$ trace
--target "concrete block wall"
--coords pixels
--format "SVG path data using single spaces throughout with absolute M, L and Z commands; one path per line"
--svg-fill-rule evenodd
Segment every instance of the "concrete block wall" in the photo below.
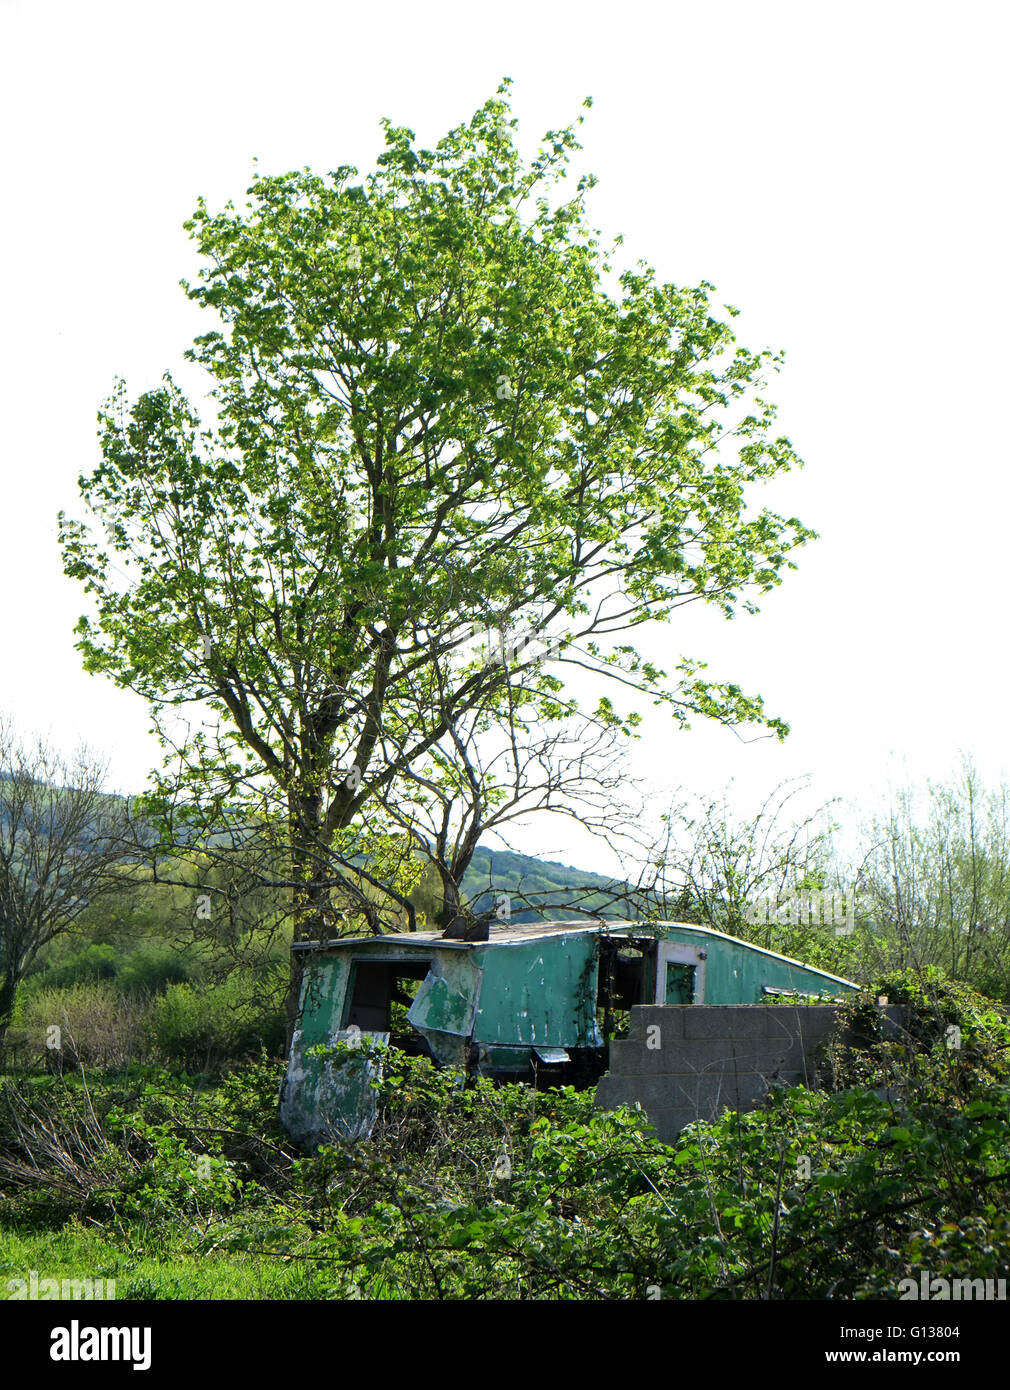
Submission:
M 833 1005 L 752 1005 L 689 1005 L 635 1006 L 631 1011 L 629 1037 L 610 1043 L 609 1070 L 597 1084 L 596 1104 L 605 1109 L 640 1103 L 661 1140 L 672 1141 L 686 1125 L 698 1119 L 713 1119 L 727 1109 L 749 1111 L 758 1107 L 772 1085 L 820 1085 L 818 1055 L 832 1035 L 850 1047 L 860 1040 L 838 1030 L 838 1008 Z M 892 1030 L 899 1025 L 899 1010 L 890 1005 L 883 1009 Z

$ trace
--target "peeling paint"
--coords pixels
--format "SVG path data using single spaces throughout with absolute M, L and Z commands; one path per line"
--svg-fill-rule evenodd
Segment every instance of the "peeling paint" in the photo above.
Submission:
M 355 1056 L 353 1052 L 340 1057 L 321 1057 L 308 1053 L 303 1046 L 303 1034 L 296 1030 L 292 1045 L 292 1056 L 282 1093 L 280 1111 L 282 1122 L 295 1141 L 307 1147 L 337 1139 L 350 1140 L 369 1137 L 377 1115 L 376 1096 L 369 1082 L 380 1073 L 380 1062 L 362 1053 Z M 359 1034 L 362 1040 L 383 1046 L 388 1045 L 389 1034 Z M 337 1034 L 332 1042 L 348 1041 L 350 1036 Z

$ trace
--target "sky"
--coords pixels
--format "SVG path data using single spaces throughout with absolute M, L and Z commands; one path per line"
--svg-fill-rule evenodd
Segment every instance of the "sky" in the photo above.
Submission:
M 1010 10 L 994 3 L 708 3 L 347 5 L 176 0 L 173 4 L 0 0 L 0 137 L 4 175 L 0 249 L 5 278 L 0 360 L 0 564 L 6 597 L 0 676 L 0 714 L 70 750 L 82 739 L 110 761 L 109 786 L 136 792 L 160 757 L 143 701 L 82 670 L 72 628 L 84 605 L 80 588 L 61 574 L 56 512 L 83 515 L 75 480 L 99 461 L 94 416 L 120 375 L 134 399 L 170 370 L 190 389 L 181 354 L 208 325 L 178 285 L 199 268 L 183 224 L 202 194 L 214 209 L 242 197 L 254 173 L 355 164 L 364 175 L 382 148 L 381 117 L 409 126 L 427 146 L 482 105 L 507 75 L 522 148 L 586 112 L 579 165 L 599 178 L 588 203 L 592 223 L 676 284 L 715 283 L 714 303 L 737 305 L 739 341 L 787 353 L 768 393 L 806 468 L 766 490 L 766 502 L 819 532 L 757 615 L 726 619 L 695 605 L 646 637 L 643 648 L 672 667 L 682 654 L 708 661 L 711 678 L 735 681 L 792 726 L 785 743 L 711 725 L 681 732 L 650 706 L 629 764 L 658 811 L 679 787 L 716 796 L 733 780 L 732 800 L 746 812 L 786 777 L 809 777 L 808 805 L 841 796 L 853 822 L 899 782 L 948 777 L 963 750 L 993 783 L 1006 771 L 1008 432 L 1001 422 L 1008 386 L 1007 52 Z M 516 847 L 591 869 L 611 862 L 568 823 L 524 827 Z

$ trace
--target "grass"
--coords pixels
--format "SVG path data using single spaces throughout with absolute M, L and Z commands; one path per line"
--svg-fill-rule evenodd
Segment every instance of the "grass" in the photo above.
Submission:
M 147 1247 L 143 1252 L 127 1250 L 104 1233 L 73 1223 L 57 1231 L 26 1233 L 0 1230 L 0 1300 L 10 1297 L 8 1280 L 27 1279 L 34 1270 L 41 1279 L 114 1279 L 116 1299 L 173 1300 L 288 1300 L 317 1297 L 312 1288 L 312 1271 L 292 1261 L 279 1261 L 276 1256 L 236 1255 L 207 1255 Z
M 77 1212 L 51 1195 L 43 1181 L 37 1190 L 16 1186 L 5 1192 L 0 1179 L 0 1301 L 12 1297 L 11 1279 L 28 1279 L 34 1270 L 40 1280 L 116 1280 L 116 1299 L 185 1300 L 296 1300 L 324 1296 L 314 1283 L 321 1271 L 316 1263 L 256 1249 L 263 1197 L 218 1211 L 211 1202 L 202 1210 L 152 1222 L 149 1213 L 137 1220 L 118 1212 L 98 1222 L 79 1201 Z M 101 1114 L 108 1103 L 126 1103 L 128 1111 L 143 1105 L 142 1091 L 150 1083 L 157 1092 L 156 1106 L 176 1107 L 174 1118 L 184 1124 L 190 1103 L 210 1103 L 220 1086 L 220 1079 L 178 1073 L 172 1078 L 157 1069 L 134 1066 L 123 1072 L 90 1073 L 86 1081 L 89 1095 Z M 80 1102 L 85 1087 L 80 1072 L 57 1078 L 42 1073 L 19 1071 L 16 1085 L 51 1118 L 63 1113 L 72 1096 Z M 239 1227 L 250 1248 L 214 1250 L 216 1235 Z M 270 1126 L 273 1116 L 257 1094 L 254 1105 Z M 204 1122 L 226 1124 L 231 1121 L 207 1113 Z M 152 1169 L 151 1182 L 157 1188 L 157 1175 Z

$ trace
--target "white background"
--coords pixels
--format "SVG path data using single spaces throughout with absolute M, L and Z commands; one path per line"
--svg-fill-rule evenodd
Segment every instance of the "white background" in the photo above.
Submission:
M 137 791 L 159 756 L 141 700 L 81 671 L 72 633 L 83 596 L 61 573 L 54 518 L 61 507 L 80 515 L 75 478 L 96 464 L 95 411 L 121 374 L 134 398 L 170 370 L 191 389 L 180 355 L 207 323 L 177 285 L 198 268 L 182 224 L 203 193 L 213 209 L 245 194 L 256 155 L 264 172 L 350 163 L 367 173 L 381 148 L 380 116 L 411 127 L 427 146 L 475 111 L 508 74 L 522 147 L 531 153 L 544 130 L 569 123 L 591 94 L 580 164 L 600 177 L 589 206 L 594 224 L 675 283 L 715 282 L 717 303 L 738 305 L 741 342 L 787 350 L 787 365 L 768 393 L 807 467 L 767 498 L 821 532 L 759 615 L 725 622 L 715 612 L 690 610 L 646 643 L 672 666 L 681 653 L 710 661 L 710 676 L 737 681 L 793 725 L 787 743 L 748 742 L 720 727 L 676 734 L 665 715 L 651 715 L 634 763 L 655 787 L 657 807 L 676 784 L 717 793 L 731 776 L 747 806 L 786 776 L 810 772 L 815 800 L 841 794 L 868 808 L 900 763 L 909 778 L 946 774 L 963 747 L 994 780 L 1005 764 L 1008 302 L 1006 6 L 991 5 L 751 3 L 325 5 L 302 0 L 151 4 L 2 2 L 0 6 L 3 297 L 0 552 L 5 600 L 0 706 L 25 733 L 38 729 L 69 750 L 82 736 L 112 759 L 111 786 Z M 594 868 L 605 862 L 564 823 L 522 836 L 522 848 Z

